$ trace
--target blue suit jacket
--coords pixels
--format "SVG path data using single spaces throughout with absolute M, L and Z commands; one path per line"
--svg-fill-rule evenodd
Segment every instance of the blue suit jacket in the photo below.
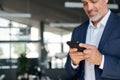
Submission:
M 104 31 L 99 44 L 98 49 L 105 57 L 104 66 L 102 70 L 98 68 L 100 67 L 96 65 L 95 66 L 95 74 L 96 80 L 120 80 L 120 16 L 117 15 L 113 13 L 111 13 L 109 18 L 106 24 Z M 74 76 L 75 80 L 84 80 L 84 66 L 85 62 L 83 59 L 83 61 L 79 63 L 79 67 L 77 69 L 73 69 L 71 65 L 71 62 L 69 54 L 68 53 L 67 60 L 65 66 L 66 70 L 69 72 L 68 75 L 73 76 Z M 89 23 L 89 21 L 86 21 L 86 22 L 79 26 L 74 29 L 72 35 L 71 41 L 78 41 L 82 43 L 85 43 L 86 38 L 86 34 Z

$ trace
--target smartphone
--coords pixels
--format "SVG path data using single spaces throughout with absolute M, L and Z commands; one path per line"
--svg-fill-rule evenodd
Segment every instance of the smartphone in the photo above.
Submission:
M 68 44 L 70 48 L 77 48 L 78 50 L 78 52 L 82 52 L 87 48 L 81 47 L 79 46 L 79 42 L 77 41 L 78 42 L 67 41 L 67 45 Z

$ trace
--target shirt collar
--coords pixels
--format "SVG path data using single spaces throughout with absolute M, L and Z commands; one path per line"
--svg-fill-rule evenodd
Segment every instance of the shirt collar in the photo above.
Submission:
M 104 28 L 110 15 L 111 11 L 109 10 L 108 12 L 103 18 L 97 25 L 100 25 L 100 24 L 104 26 Z M 89 27 L 93 26 L 92 27 L 94 28 L 93 24 L 91 20 L 89 20 Z M 98 26 L 98 27 L 99 27 L 100 26 Z

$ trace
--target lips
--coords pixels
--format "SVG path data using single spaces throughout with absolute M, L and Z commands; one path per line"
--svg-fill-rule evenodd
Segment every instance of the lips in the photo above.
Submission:
M 90 17 L 94 17 L 95 16 L 95 12 L 91 11 L 93 12 L 90 12 L 88 13 Z

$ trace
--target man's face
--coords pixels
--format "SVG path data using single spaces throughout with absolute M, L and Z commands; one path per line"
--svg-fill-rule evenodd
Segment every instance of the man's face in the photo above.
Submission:
M 108 0 L 82 0 L 84 8 L 85 11 L 89 18 L 93 21 L 100 21 L 103 16 L 105 15 L 108 10 L 107 5 Z

